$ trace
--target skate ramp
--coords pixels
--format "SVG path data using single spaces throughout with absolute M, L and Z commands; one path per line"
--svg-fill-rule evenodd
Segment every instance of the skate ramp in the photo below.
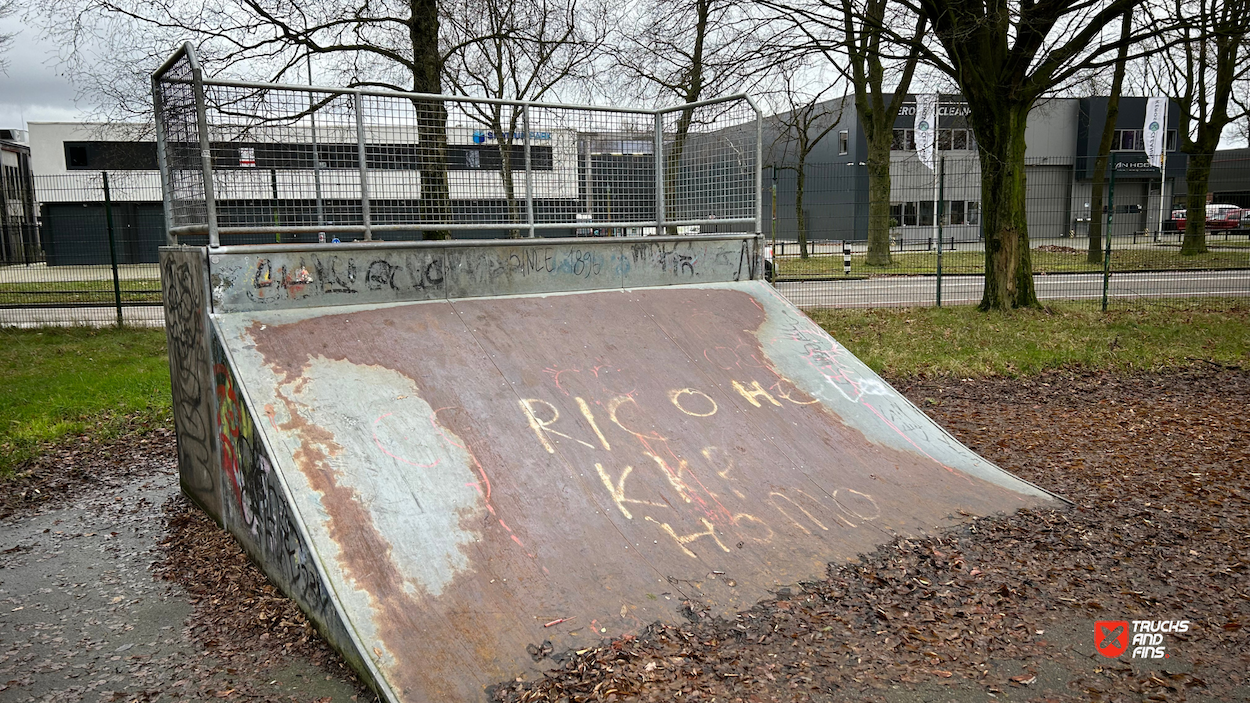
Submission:
M 779 587 L 824 575 L 826 564 L 850 559 L 898 536 L 931 531 L 974 516 L 1054 502 L 1053 496 L 1004 472 L 967 450 L 762 281 L 728 281 L 679 285 L 306 307 L 256 297 L 210 316 L 222 468 L 222 519 L 261 562 L 283 562 L 268 569 L 388 700 L 486 700 L 491 684 L 539 674 L 560 653 L 639 631 L 653 621 L 678 621 L 689 607 L 725 616 L 750 607 Z M 233 293 L 216 277 L 212 295 L 222 311 Z M 286 266 L 280 275 L 297 286 L 310 284 Z

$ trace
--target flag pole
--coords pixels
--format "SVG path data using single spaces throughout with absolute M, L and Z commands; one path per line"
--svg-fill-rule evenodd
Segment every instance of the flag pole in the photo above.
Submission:
M 1165 174 L 1167 148 L 1168 118 L 1168 109 L 1170 101 L 1165 99 L 1163 106 L 1162 135 L 1162 144 L 1160 150 L 1160 185 L 1159 208 L 1159 216 L 1157 234 L 1155 240 L 1156 242 L 1160 240 L 1163 232 L 1164 214 Z

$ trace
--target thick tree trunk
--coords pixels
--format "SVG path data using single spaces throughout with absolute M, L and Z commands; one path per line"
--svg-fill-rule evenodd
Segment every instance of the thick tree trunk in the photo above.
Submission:
M 1205 235 L 1206 207 L 1206 198 L 1213 155 L 1213 151 L 1203 151 L 1190 154 L 1186 172 L 1186 181 L 1188 186 L 1186 225 L 1181 251 L 1182 255 L 1195 255 L 1207 252 Z
M 871 266 L 887 266 L 891 263 L 890 246 L 890 195 L 891 191 L 890 162 L 890 148 L 893 134 L 888 130 L 877 130 L 874 137 L 869 139 L 867 168 L 868 176 L 869 205 L 868 212 L 868 250 L 866 263 Z
M 1108 158 L 1105 152 L 1100 152 L 1095 161 L 1094 170 L 1091 187 L 1090 210 L 1090 220 L 1088 224 L 1089 236 L 1087 259 L 1087 263 L 1099 263 L 1103 262 L 1102 241 L 1102 225 L 1105 218 L 1103 212 L 1103 200 Z
M 796 190 L 796 213 L 800 258 L 805 259 L 809 258 L 809 253 L 807 231 L 807 223 L 804 208 L 805 172 L 805 159 L 800 158 L 797 167 Z
M 446 223 L 450 221 L 451 211 L 447 172 L 447 112 L 444 103 L 431 101 L 413 101 L 418 120 L 418 130 L 422 157 L 419 210 L 423 220 L 433 223 Z M 441 94 L 442 57 L 439 51 L 439 20 L 437 0 L 409 0 L 410 21 L 409 34 L 414 53 L 413 90 L 418 93 Z M 427 239 L 450 239 L 450 231 L 443 229 L 426 229 L 423 236 Z
M 1127 12 L 1122 16 L 1121 33 L 1122 44 L 1118 51 L 1102 134 L 1093 173 L 1089 230 L 1089 244 L 1087 256 L 1087 263 L 1099 263 L 1103 262 L 1102 239 L 1102 224 L 1104 220 L 1102 216 L 1103 188 L 1106 178 L 1106 169 L 1119 111 L 1119 104 L 1127 61 L 1128 39 L 1131 34 L 1132 13 Z
M 1031 103 L 1012 103 L 999 99 L 984 101 L 972 114 L 980 116 L 977 132 L 982 174 L 982 212 L 985 242 L 985 285 L 980 310 L 1000 310 L 1023 307 L 1040 307 L 1034 286 L 1027 228 L 1025 160 L 1025 124 Z

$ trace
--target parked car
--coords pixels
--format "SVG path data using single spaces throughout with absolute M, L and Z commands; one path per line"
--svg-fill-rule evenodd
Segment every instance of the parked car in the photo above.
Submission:
M 1211 230 L 1234 229 L 1243 227 L 1243 219 L 1250 223 L 1250 209 L 1245 209 L 1235 205 L 1227 204 L 1208 204 L 1206 208 L 1206 229 Z M 1172 211 L 1172 218 L 1178 231 L 1186 228 L 1187 212 L 1184 208 Z

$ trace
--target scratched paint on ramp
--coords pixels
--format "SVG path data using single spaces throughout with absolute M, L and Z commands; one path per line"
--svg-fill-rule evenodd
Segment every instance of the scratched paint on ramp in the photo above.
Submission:
M 825 563 L 850 558 L 898 535 L 930 530 L 960 519 L 1054 500 L 1047 493 L 1008 475 L 960 445 L 763 283 L 746 283 L 223 315 L 215 320 L 254 406 L 273 409 L 263 431 L 288 454 L 276 459 L 350 625 L 396 700 L 483 700 L 487 685 L 542 668 L 529 654 L 548 639 L 557 651 L 636 631 L 655 620 L 675 621 L 682 599 L 696 599 L 722 615 L 745 609 L 777 587 L 823 574 Z

